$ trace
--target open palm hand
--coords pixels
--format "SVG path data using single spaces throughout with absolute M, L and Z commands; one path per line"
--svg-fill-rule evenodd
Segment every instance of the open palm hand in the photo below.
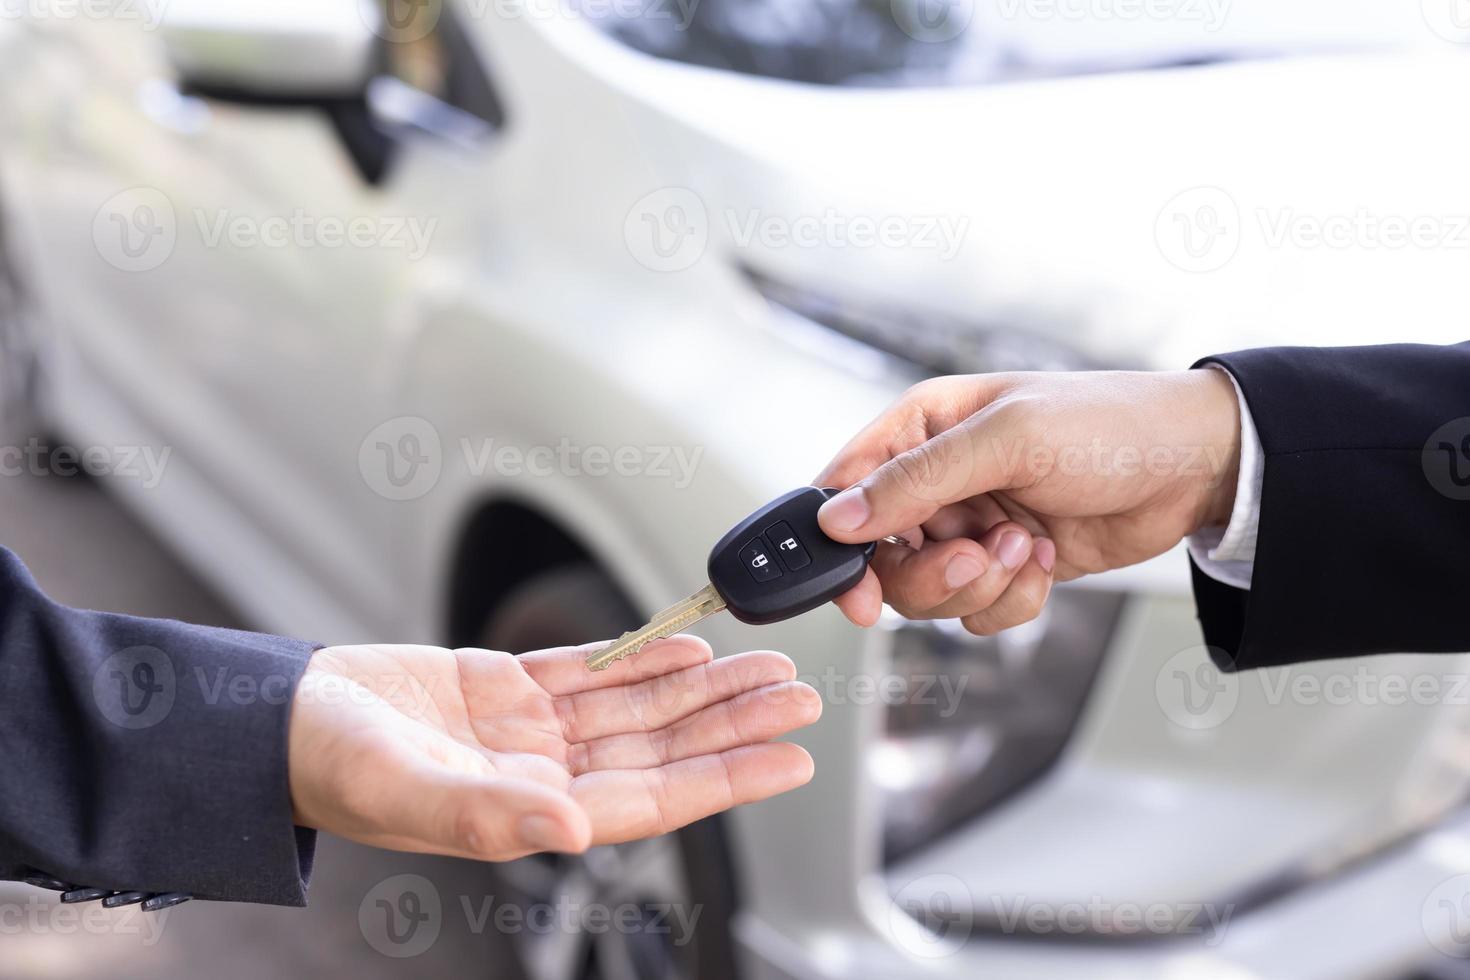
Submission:
M 769 741 L 818 719 L 822 705 L 815 690 L 796 681 L 793 662 L 777 652 L 754 652 L 713 660 L 709 646 L 695 637 L 681 636 L 649 645 L 641 654 L 597 674 L 585 670 L 583 659 L 597 645 L 541 651 L 516 657 L 504 652 L 405 645 L 333 646 L 316 652 L 296 692 L 290 731 L 290 784 L 297 822 L 378 847 L 504 861 L 542 850 L 573 852 L 589 847 L 658 835 L 733 806 L 763 799 L 807 783 L 813 772 L 811 758 L 797 745 Z

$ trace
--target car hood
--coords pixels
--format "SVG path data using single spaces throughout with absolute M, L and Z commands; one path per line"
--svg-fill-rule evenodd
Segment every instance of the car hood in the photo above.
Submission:
M 1106 362 L 1151 367 L 1181 366 L 1206 353 L 1265 344 L 1352 344 L 1409 340 L 1440 343 L 1464 337 L 1463 297 L 1470 260 L 1470 184 L 1464 177 L 1470 134 L 1453 115 L 1454 95 L 1470 85 L 1470 59 L 1447 51 L 1290 58 L 960 89 L 886 90 L 831 89 L 773 82 L 631 57 L 639 68 L 624 75 L 667 149 L 667 182 L 694 190 L 705 204 L 712 242 L 732 259 L 792 285 L 967 317 L 976 323 L 1046 333 Z M 858 240 L 858 228 L 897 228 L 910 236 L 894 247 Z

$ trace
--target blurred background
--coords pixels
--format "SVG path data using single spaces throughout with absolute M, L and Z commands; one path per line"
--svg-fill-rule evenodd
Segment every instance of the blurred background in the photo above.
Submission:
M 760 503 L 811 479 L 839 446 L 913 382 L 939 374 L 1008 370 L 1181 369 L 1207 354 L 1254 345 L 1462 341 L 1470 244 L 1470 134 L 1455 110 L 1470 85 L 1470 9 L 1460 0 L 388 0 L 0 0 L 0 537 L 63 603 L 345 642 L 429 642 L 519 651 L 616 635 L 702 583 L 708 546 Z M 0 977 L 480 975 L 534 980 L 884 977 L 1470 977 L 1470 664 L 1465 656 L 1395 656 L 1223 676 L 1209 666 L 1180 553 L 1058 590 L 1042 619 L 991 639 L 893 618 L 860 632 L 829 609 L 760 630 L 717 618 L 699 628 L 719 650 L 786 650 L 826 702 L 822 722 L 799 734 L 819 773 L 806 788 L 654 841 L 496 866 L 385 853 L 323 839 L 307 911 L 193 902 L 157 915 L 57 905 L 51 892 L 0 883 Z

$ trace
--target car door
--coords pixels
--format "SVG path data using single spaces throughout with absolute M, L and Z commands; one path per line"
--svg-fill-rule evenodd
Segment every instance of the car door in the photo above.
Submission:
M 110 378 L 230 512 L 260 537 L 253 545 L 327 594 L 314 596 L 312 606 L 341 608 L 340 622 L 363 622 L 363 610 L 390 619 L 395 600 L 386 504 L 413 497 L 424 482 L 414 422 L 401 423 L 392 402 L 400 326 L 446 214 L 424 211 L 404 162 L 416 157 L 463 158 L 475 136 L 491 131 L 499 110 L 468 48 L 457 44 L 451 21 L 443 16 L 425 36 L 378 47 L 384 76 L 373 83 L 402 119 L 377 120 L 365 96 L 320 98 L 282 88 L 263 94 L 191 76 L 190 52 L 171 51 L 167 19 L 161 45 L 150 45 L 111 86 L 86 86 L 75 111 L 116 120 L 107 129 L 87 129 L 77 150 L 95 187 L 65 224 L 73 228 L 85 218 L 102 265 L 75 317 L 82 326 L 79 345 L 112 366 Z M 291 65 L 292 6 L 271 4 L 280 65 Z M 212 41 L 228 34 L 230 24 L 211 23 Z M 457 98 L 478 116 L 438 98 Z M 257 23 L 242 13 L 242 32 Z

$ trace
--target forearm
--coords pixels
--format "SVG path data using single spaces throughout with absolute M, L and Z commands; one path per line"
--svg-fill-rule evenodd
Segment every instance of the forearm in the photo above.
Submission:
M 45 598 L 15 555 L 0 548 L 0 739 L 7 761 L 0 777 L 0 875 L 18 878 L 30 869 L 88 886 L 157 892 L 184 891 L 202 898 L 302 905 L 314 841 L 312 833 L 293 828 L 287 774 L 287 725 L 294 690 L 313 648 L 307 643 L 270 636 L 70 609 Z

